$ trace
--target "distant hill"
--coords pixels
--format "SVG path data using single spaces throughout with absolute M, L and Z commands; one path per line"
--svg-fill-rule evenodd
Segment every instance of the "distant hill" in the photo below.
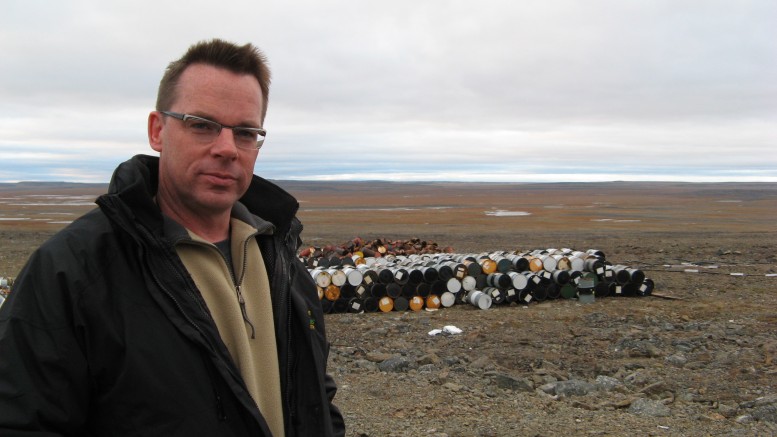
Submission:
M 0 191 L 26 191 L 31 190 L 35 191 L 40 190 L 65 189 L 102 189 L 107 190 L 108 184 L 106 183 L 93 183 L 61 182 L 21 181 L 23 182 L 11 183 L 0 183 Z

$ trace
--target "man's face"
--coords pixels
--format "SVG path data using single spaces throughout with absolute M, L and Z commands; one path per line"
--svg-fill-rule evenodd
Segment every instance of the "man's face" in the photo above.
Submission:
M 149 117 L 149 141 L 152 148 L 160 153 L 159 186 L 157 197 L 159 204 L 181 218 L 209 218 L 228 212 L 232 206 L 246 191 L 251 181 L 258 150 L 248 150 L 236 147 L 232 129 L 224 128 L 216 139 L 204 144 L 191 132 L 186 129 L 182 121 L 153 111 Z M 220 68 L 202 64 L 195 64 L 188 67 L 180 77 L 175 101 L 169 111 L 202 117 L 225 125 L 247 127 L 262 127 L 262 93 L 257 79 L 250 75 L 239 75 Z

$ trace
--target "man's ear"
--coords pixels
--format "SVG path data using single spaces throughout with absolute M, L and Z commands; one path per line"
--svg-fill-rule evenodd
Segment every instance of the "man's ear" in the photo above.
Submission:
M 152 111 L 148 117 L 148 135 L 149 143 L 152 149 L 158 152 L 162 152 L 162 145 L 161 134 L 163 127 L 163 122 L 162 118 L 163 116 L 160 112 Z

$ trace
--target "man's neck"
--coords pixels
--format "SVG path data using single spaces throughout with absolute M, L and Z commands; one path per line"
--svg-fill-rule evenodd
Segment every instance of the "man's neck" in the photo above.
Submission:
M 230 227 L 230 211 L 217 215 L 205 215 L 193 216 L 179 213 L 169 208 L 166 208 L 164 204 L 159 204 L 161 211 L 170 218 L 207 241 L 214 243 L 225 240 L 229 237 Z

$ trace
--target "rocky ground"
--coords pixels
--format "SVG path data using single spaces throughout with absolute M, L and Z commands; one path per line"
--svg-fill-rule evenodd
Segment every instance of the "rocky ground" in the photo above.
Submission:
M 336 401 L 344 412 L 350 436 L 671 435 L 777 435 L 777 314 L 774 309 L 777 278 L 765 276 L 776 269 L 774 235 L 752 234 L 675 234 L 611 236 L 597 245 L 611 260 L 643 268 L 657 284 L 654 297 L 602 298 L 586 305 L 573 300 L 557 300 L 523 306 L 495 306 L 485 311 L 466 304 L 434 311 L 326 315 L 331 345 L 330 371 L 341 386 Z M 465 253 L 507 248 L 491 236 L 452 236 L 446 242 Z M 429 336 L 430 330 L 455 325 L 462 333 Z M 538 245 L 557 236 L 535 234 L 530 238 Z M 579 244 L 585 244 L 585 237 L 578 234 Z M 684 273 L 687 268 L 700 273 Z
M 522 436 L 589 435 L 726 436 L 777 435 L 777 277 L 767 275 L 777 273 L 777 184 L 547 184 L 525 185 L 461 184 L 293 183 L 284 186 L 300 198 L 307 245 L 339 244 L 355 236 L 431 239 L 460 253 L 562 247 L 602 250 L 610 261 L 644 269 L 657 285 L 653 297 L 605 298 L 584 304 L 572 299 L 478 309 L 466 303 L 437 311 L 327 314 L 326 321 L 331 348 L 329 370 L 340 386 L 335 401 L 345 415 L 349 436 Z M 42 187 L 32 191 L 12 185 L 0 200 L 0 276 L 14 276 L 34 248 L 67 222 L 93 206 L 81 200 L 98 189 Z M 461 333 L 430 336 L 428 332 L 448 326 L 459 328 Z

